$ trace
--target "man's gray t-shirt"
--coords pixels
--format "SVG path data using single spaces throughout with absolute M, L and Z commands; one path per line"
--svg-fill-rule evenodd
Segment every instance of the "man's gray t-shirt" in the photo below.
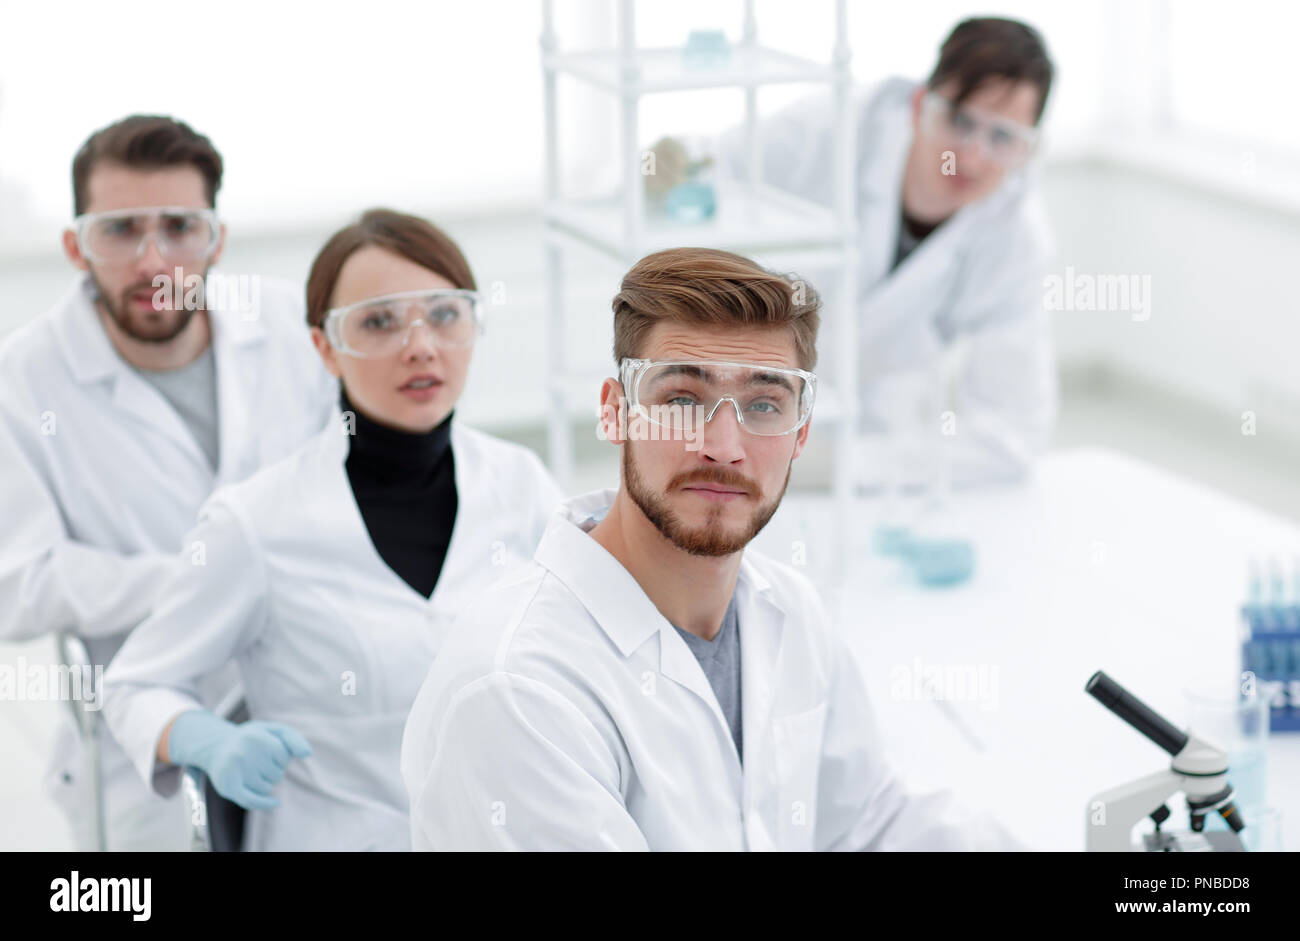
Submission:
M 733 596 L 724 615 L 719 632 L 709 641 L 674 626 L 696 658 L 708 679 L 731 731 L 738 755 L 743 758 L 743 734 L 741 718 L 741 674 L 740 641 L 735 597 Z
M 210 343 L 202 354 L 190 363 L 176 370 L 159 371 L 136 368 L 136 372 L 157 389 L 187 425 L 213 469 L 217 468 L 219 455 L 218 412 L 214 354 Z

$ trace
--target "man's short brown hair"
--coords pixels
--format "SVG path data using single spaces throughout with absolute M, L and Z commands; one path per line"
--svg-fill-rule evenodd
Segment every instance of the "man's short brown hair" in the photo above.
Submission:
M 939 60 L 927 82 L 928 89 L 934 90 L 950 81 L 955 82 L 954 105 L 961 106 L 979 88 L 988 81 L 1029 82 L 1039 93 L 1035 122 L 1041 119 L 1053 81 L 1054 68 L 1041 35 L 1034 29 L 1021 21 L 995 17 L 970 18 L 957 24 L 942 45 Z
M 820 302 L 817 292 L 805 281 L 771 272 L 743 256 L 726 251 L 703 248 L 676 248 L 653 253 L 641 259 L 624 277 L 619 292 L 614 299 L 614 361 L 639 357 L 650 329 L 658 322 L 688 323 L 693 325 L 788 328 L 793 336 L 799 367 L 810 370 L 816 365 Z
M 83 144 L 74 158 L 72 168 L 74 216 L 86 212 L 88 180 L 95 166 L 102 162 L 116 163 L 134 169 L 152 170 L 187 165 L 193 166 L 202 176 L 209 206 L 215 208 L 216 195 L 220 188 L 223 170 L 222 158 L 208 138 L 196 132 L 185 123 L 164 116 L 132 115 L 93 133 Z

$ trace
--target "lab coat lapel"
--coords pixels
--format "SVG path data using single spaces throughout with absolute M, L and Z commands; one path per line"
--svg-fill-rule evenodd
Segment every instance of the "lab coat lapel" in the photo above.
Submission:
M 660 631 L 660 672 L 666 677 L 696 695 L 705 705 L 713 716 L 716 732 L 724 743 L 730 743 L 730 750 L 736 759 L 736 770 L 739 777 L 741 760 L 739 755 L 735 754 L 735 746 L 731 731 L 707 677 L 692 651 L 670 623 L 661 617 L 662 625 Z M 742 641 L 742 660 L 744 655 Z
M 110 399 L 114 407 L 131 417 L 161 432 L 207 473 L 212 474 L 206 458 L 190 431 L 164 397 L 123 360 L 112 345 L 94 305 L 94 288 L 87 275 L 79 278 L 60 302 L 54 316 L 55 332 L 74 376 L 84 384 L 107 378 L 111 385 Z
M 611 506 L 616 492 L 605 490 L 569 501 L 569 519 L 561 516 L 552 520 L 538 547 L 535 558 L 570 589 L 626 658 L 657 633 L 659 641 L 659 670 L 662 675 L 698 697 L 714 717 L 715 732 L 731 745 L 731 754 L 735 754 L 734 742 L 713 690 L 693 653 L 627 570 L 581 528 L 581 523 Z M 736 771 L 739 776 L 739 756 L 736 756 Z
M 353 426 L 345 422 L 340 405 L 335 402 L 321 435 L 319 467 L 314 472 L 320 475 L 321 484 L 314 491 L 323 497 L 315 517 L 327 522 L 330 528 L 322 531 L 322 539 L 338 542 L 337 549 L 359 576 L 365 576 L 365 570 L 370 569 L 368 586 L 384 586 L 383 590 L 402 603 L 423 609 L 438 597 L 436 587 L 429 600 L 413 588 L 386 562 L 374 543 L 351 485 L 346 466 L 351 447 Z M 447 562 L 451 561 L 451 550 L 449 546 Z
M 624 656 L 628 657 L 667 623 L 629 572 L 582 528 L 583 524 L 601 516 L 613 502 L 615 491 L 603 490 L 568 501 L 563 510 L 551 519 L 538 545 L 534 558 L 572 592 Z
M 495 500 L 497 495 L 493 492 L 493 479 L 489 469 L 477 457 L 473 443 L 461 430 L 454 416 L 451 425 L 451 446 L 454 478 L 457 500 L 457 508 L 441 572 L 427 603 L 431 607 L 453 591 L 458 574 L 456 570 L 466 543 L 466 521 Z M 481 559 L 479 564 L 490 565 L 491 559 Z M 422 602 L 426 601 L 413 589 L 409 589 Z M 473 467 L 480 470 L 476 473 L 472 472 Z
M 272 418 L 260 413 L 257 407 L 259 387 L 265 373 L 266 331 L 260 320 L 248 319 L 233 311 L 210 311 L 216 374 L 219 432 L 219 463 L 218 484 L 242 479 L 252 473 L 261 463 L 256 446 L 261 439 L 259 424 Z
M 763 821 L 759 807 L 767 789 L 761 773 L 772 762 L 768 752 L 774 744 L 770 733 L 786 614 L 771 600 L 769 583 L 747 560 L 743 560 L 738 585 L 737 612 L 741 641 L 741 689 L 744 756 L 744 810 L 746 839 L 751 850 L 776 849 L 776 843 Z
M 115 406 L 162 432 L 191 458 L 199 463 L 210 476 L 212 470 L 193 435 L 180 417 L 159 391 L 131 369 L 124 365 L 115 378 L 112 401 Z

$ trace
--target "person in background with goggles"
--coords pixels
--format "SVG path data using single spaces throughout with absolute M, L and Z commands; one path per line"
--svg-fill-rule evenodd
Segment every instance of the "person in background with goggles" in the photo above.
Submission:
M 63 235 L 63 249 L 79 275 L 52 308 L 12 333 L 0 347 L 0 638 L 13 641 L 66 632 L 83 640 L 93 668 L 102 672 L 131 630 L 146 616 L 201 505 L 216 486 L 237 481 L 290 452 L 322 427 L 336 394 L 334 382 L 311 349 L 297 289 L 276 279 L 248 276 L 242 292 L 225 291 L 223 302 L 204 288 L 225 247 L 226 231 L 215 211 L 224 162 L 209 140 L 183 123 L 167 117 L 133 115 L 92 134 L 75 156 L 72 168 L 74 223 Z M 91 729 L 83 740 L 65 712 L 47 778 L 52 797 L 68 816 L 77 848 L 123 850 L 189 849 L 188 815 L 182 799 L 165 800 L 143 788 L 116 742 L 99 735 L 101 788 L 94 788 L 94 750 L 84 746 L 99 724 L 99 689 L 83 703 Z
M 143 777 L 162 795 L 176 791 L 182 765 L 202 769 L 220 795 L 251 811 L 243 847 L 255 850 L 409 850 L 409 809 L 399 770 L 400 737 L 406 716 L 452 617 L 514 563 L 528 560 L 561 493 L 533 452 L 474 430 L 453 419 L 482 325 L 483 307 L 469 265 L 454 242 L 429 221 L 387 210 L 371 210 L 328 240 L 312 266 L 307 286 L 307 317 L 320 358 L 341 383 L 339 406 L 323 431 L 284 461 L 212 497 L 187 540 L 207 546 L 207 564 L 200 569 L 177 562 L 150 619 L 137 629 L 106 674 L 106 720 Z M 204 710 L 196 692 L 202 678 L 231 657 L 237 661 L 252 721 L 235 725 Z
M 410 797 L 413 846 L 418 849 L 674 850 L 1019 848 L 994 820 L 966 815 L 944 795 L 908 796 L 885 760 L 860 672 L 809 582 L 800 573 L 746 548 L 777 510 L 811 427 L 819 304 L 816 294 L 733 253 L 684 247 L 647 255 L 628 272 L 614 301 L 614 356 L 620 372 L 602 385 L 603 435 L 621 449 L 621 487 L 575 498 L 549 523 L 531 565 L 482 594 L 452 627 L 411 711 L 402 743 L 402 772 Z M 689 447 L 684 432 L 692 421 L 702 426 L 697 448 Z
M 943 42 L 937 63 L 924 83 L 896 77 L 859 92 L 853 101 L 856 163 L 852 182 L 858 241 L 858 408 L 863 447 L 854 460 L 859 486 L 869 491 L 891 484 L 915 485 L 933 478 L 937 460 L 955 485 L 1022 478 L 1049 441 L 1057 413 L 1058 389 L 1049 322 L 1041 287 L 1055 251 L 1031 171 L 1055 70 L 1040 35 L 1026 24 L 1002 18 L 972 18 L 958 24 Z M 834 103 L 826 94 L 798 103 L 759 123 L 759 151 L 763 181 L 827 207 L 835 206 Z M 719 139 L 719 162 L 726 172 L 743 179 L 747 171 L 743 129 L 735 129 Z

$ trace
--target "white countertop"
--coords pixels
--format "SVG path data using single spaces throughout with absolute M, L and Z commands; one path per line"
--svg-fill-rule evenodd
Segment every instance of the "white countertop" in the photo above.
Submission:
M 944 589 L 922 589 L 901 562 L 872 551 L 872 534 L 887 505 L 880 499 L 862 499 L 857 506 L 847 588 L 827 593 L 866 676 L 880 728 L 896 763 L 914 788 L 953 787 L 967 805 L 989 809 L 1030 847 L 1082 850 L 1087 800 L 1098 792 L 1169 766 L 1166 754 L 1082 691 L 1088 678 L 1100 668 L 1181 729 L 1185 723 L 1184 684 L 1213 672 L 1234 678 L 1239 668 L 1238 610 L 1245 597 L 1248 557 L 1276 552 L 1290 560 L 1300 549 L 1300 526 L 1117 452 L 1088 449 L 1051 453 L 1025 485 L 954 495 L 942 530 L 975 542 L 976 572 L 968 583 Z M 806 542 L 810 577 L 827 587 L 830 503 L 826 498 L 790 496 L 757 544 L 765 551 L 789 562 L 793 539 Z M 1272 733 L 1268 745 L 1268 804 L 1281 809 L 1285 849 L 1300 847 L 1300 733 Z M 908 677 L 924 668 L 970 665 L 986 684 L 982 693 L 950 702 L 948 706 L 981 744 L 981 752 L 935 702 L 910 697 Z M 1172 805 L 1171 826 L 1186 828 L 1186 817 Z

